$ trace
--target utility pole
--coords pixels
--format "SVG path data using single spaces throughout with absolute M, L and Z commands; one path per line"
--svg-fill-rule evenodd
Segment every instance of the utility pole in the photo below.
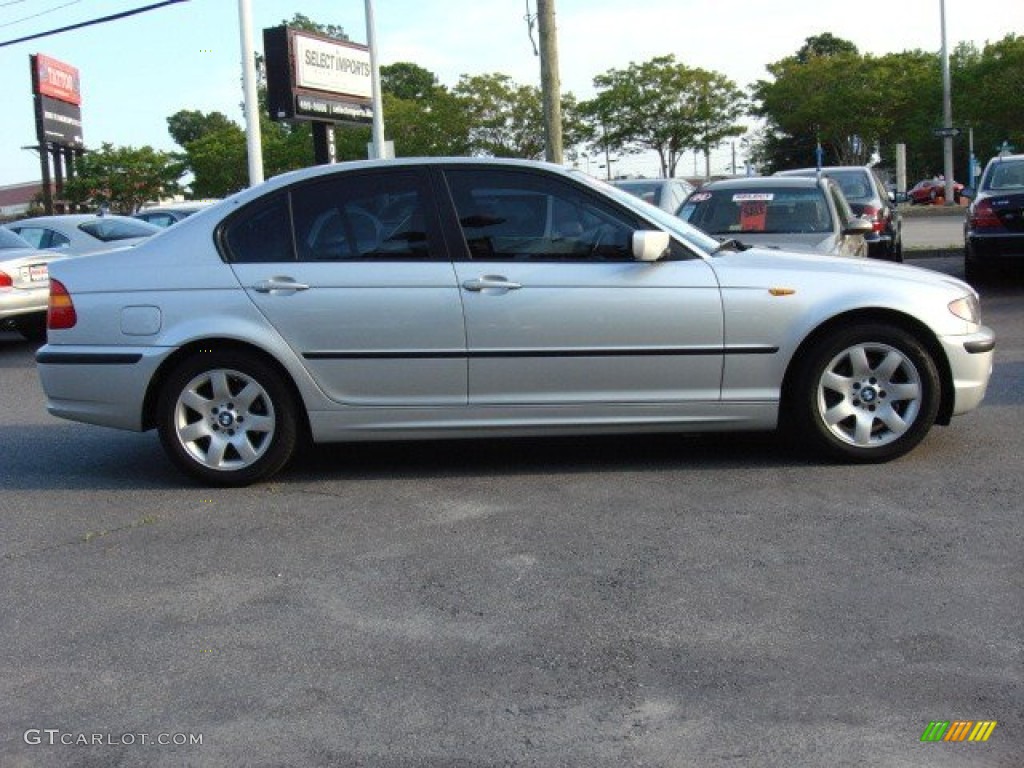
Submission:
M 371 66 L 371 80 L 373 115 L 371 132 L 373 148 L 373 159 L 381 159 L 387 157 L 384 134 L 382 98 L 381 94 L 379 64 L 374 17 L 373 0 L 365 0 L 365 12 L 368 44 Z
M 251 25 L 251 9 L 250 0 L 239 0 L 239 19 L 243 82 L 244 106 L 246 126 L 248 167 L 250 187 L 264 181 L 264 171 L 262 157 L 262 147 L 258 107 L 255 66 Z
M 545 159 L 550 162 L 561 164 L 563 160 L 562 131 L 560 99 L 560 87 L 554 0 L 537 0 L 541 73 L 541 84 L 546 141 Z
M 951 96 L 951 82 L 949 60 L 947 45 L 946 28 L 945 0 L 940 0 L 942 73 L 943 93 L 943 141 L 944 175 L 945 184 L 944 191 L 945 205 L 954 205 L 953 192 L 954 175 L 953 154 L 953 134 Z

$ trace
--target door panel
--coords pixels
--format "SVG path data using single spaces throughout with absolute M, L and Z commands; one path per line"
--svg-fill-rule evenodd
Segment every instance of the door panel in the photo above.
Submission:
M 469 258 L 454 264 L 465 312 L 469 361 L 469 400 L 471 404 L 557 404 L 707 401 L 719 399 L 723 357 L 723 325 L 720 295 L 713 271 L 701 259 L 672 259 L 654 263 L 633 262 L 630 247 L 632 234 L 640 225 L 630 214 L 574 185 L 539 173 L 480 170 L 450 170 L 445 173 Z
M 423 180 L 417 172 L 404 171 L 328 177 L 293 188 L 259 209 L 248 211 L 229 224 L 224 240 L 236 276 L 254 303 L 292 347 L 330 398 L 349 405 L 462 405 L 466 403 L 467 381 L 464 320 L 453 268 L 437 232 L 436 218 Z

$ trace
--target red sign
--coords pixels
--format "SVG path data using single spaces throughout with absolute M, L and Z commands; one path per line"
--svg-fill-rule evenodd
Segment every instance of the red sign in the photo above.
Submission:
M 81 105 L 81 96 L 79 74 L 78 69 L 69 65 L 41 54 L 35 56 L 37 70 L 39 93 L 61 101 L 76 105 Z

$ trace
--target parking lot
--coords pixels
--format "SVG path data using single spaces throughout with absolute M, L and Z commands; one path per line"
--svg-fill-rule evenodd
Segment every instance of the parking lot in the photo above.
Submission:
M 124 433 L 57 420 L 46 414 L 30 345 L 11 332 L 0 334 L 0 448 L 3 621 L 0 625 L 1 765 L 5 766 L 929 766 L 1018 766 L 1024 750 L 1021 458 L 1024 444 L 1024 280 L 984 286 L 983 315 L 998 337 L 996 369 L 983 407 L 933 432 L 906 458 L 881 466 L 818 465 L 787 452 L 771 436 L 635 437 L 335 446 L 308 452 L 270 483 L 239 490 L 212 490 L 191 484 L 170 467 L 154 434 Z M 921 742 L 930 721 L 998 721 L 986 743 Z M 917 258 L 919 266 L 961 275 L 959 259 Z

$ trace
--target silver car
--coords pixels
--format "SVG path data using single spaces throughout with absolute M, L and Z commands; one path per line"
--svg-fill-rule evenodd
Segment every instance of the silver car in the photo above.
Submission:
M 53 264 L 48 343 L 37 352 L 38 368 L 52 415 L 131 431 L 156 428 L 168 455 L 182 470 L 210 484 L 243 485 L 269 477 L 286 465 L 302 438 L 314 442 L 637 432 L 790 429 L 813 454 L 857 462 L 885 462 L 913 448 L 932 427 L 980 405 L 991 371 L 995 335 L 981 323 L 977 294 L 964 282 L 914 267 L 752 248 L 739 251 L 603 182 L 544 163 L 467 159 L 369 161 L 311 168 L 283 175 L 231 197 L 131 250 Z
M 49 251 L 37 250 L 15 233 L 0 227 L 0 329 L 9 326 L 31 341 L 40 341 L 46 338 L 46 316 L 49 292 L 48 265 L 62 256 Z
M 679 217 L 718 239 L 734 238 L 746 244 L 781 248 L 834 256 L 867 257 L 865 236 L 872 233 L 872 224 L 854 214 L 837 184 L 826 178 L 786 177 L 753 177 L 710 182 L 689 196 L 679 212 Z

